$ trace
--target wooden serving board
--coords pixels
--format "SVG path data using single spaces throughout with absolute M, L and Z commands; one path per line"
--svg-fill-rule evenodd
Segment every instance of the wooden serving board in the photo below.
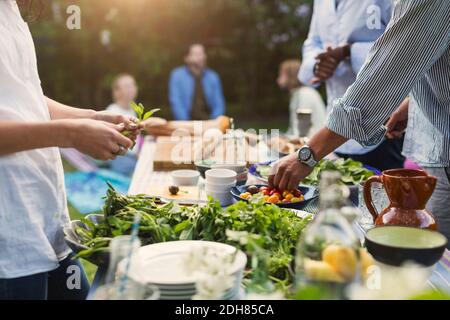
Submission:
M 158 137 L 156 142 L 153 161 L 154 171 L 168 171 L 180 169 L 195 169 L 194 163 L 199 160 L 203 160 L 207 159 L 214 160 L 218 163 L 235 163 L 245 161 L 249 164 L 260 162 L 258 155 L 258 148 L 248 143 L 246 139 L 240 142 L 239 146 L 236 147 L 237 143 L 233 140 L 222 139 L 218 140 L 213 138 L 209 140 L 198 137 Z
M 198 186 L 180 186 L 180 192 L 176 195 L 172 195 L 169 191 L 169 184 L 162 186 L 155 186 L 149 187 L 145 193 L 151 196 L 160 197 L 173 200 L 207 200 L 205 193 L 200 190 Z
M 209 140 L 198 137 L 173 137 L 158 137 L 156 142 L 153 161 L 154 171 L 166 171 L 182 169 L 195 169 L 194 163 L 198 160 L 206 159 L 213 150 L 216 144 L 213 139 Z

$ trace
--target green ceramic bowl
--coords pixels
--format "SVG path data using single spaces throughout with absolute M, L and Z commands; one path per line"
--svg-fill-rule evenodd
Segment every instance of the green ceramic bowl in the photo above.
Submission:
M 445 250 L 447 243 L 447 238 L 439 232 L 423 229 L 399 226 L 383 226 L 374 228 L 368 231 L 365 237 L 365 241 L 367 249 L 377 261 L 390 265 L 399 266 L 408 261 L 417 263 L 421 265 L 428 266 L 433 265 L 440 260 Z

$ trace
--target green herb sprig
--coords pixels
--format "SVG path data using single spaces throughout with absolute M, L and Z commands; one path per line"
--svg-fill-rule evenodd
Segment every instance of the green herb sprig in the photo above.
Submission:
M 153 116 L 156 112 L 160 111 L 160 109 L 158 108 L 145 112 L 145 108 L 142 103 L 137 104 L 134 101 L 130 103 L 131 106 L 135 112 L 138 120 L 138 125 L 143 121 L 147 120 L 148 119 Z M 121 133 L 126 137 L 130 138 L 133 132 L 129 130 L 125 130 Z M 137 141 L 133 140 L 133 144 L 131 148 L 129 149 L 133 149 Z

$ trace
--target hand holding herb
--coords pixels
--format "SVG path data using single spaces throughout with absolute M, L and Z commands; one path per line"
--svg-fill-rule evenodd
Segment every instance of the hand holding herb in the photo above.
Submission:
M 131 102 L 131 106 L 136 113 L 137 117 L 137 123 L 136 121 L 137 128 L 141 128 L 141 122 L 142 122 L 148 119 L 153 116 L 153 114 L 159 111 L 161 109 L 153 109 L 145 113 L 145 109 L 142 103 L 136 104 L 135 102 Z M 133 149 L 136 143 L 136 138 L 134 135 L 135 132 L 130 130 L 125 130 L 121 133 L 125 136 L 129 138 L 133 141 L 133 146 L 129 149 Z

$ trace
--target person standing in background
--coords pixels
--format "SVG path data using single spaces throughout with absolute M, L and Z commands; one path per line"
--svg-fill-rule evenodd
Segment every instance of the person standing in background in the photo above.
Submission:
M 335 99 L 342 97 L 346 91 L 354 82 L 359 71 L 363 65 L 367 55 L 374 43 L 384 32 L 391 18 L 392 10 L 392 0 L 315 0 L 313 14 L 308 37 L 303 46 L 303 62 L 299 74 L 300 81 L 307 85 L 317 86 L 321 83 L 326 83 L 328 111 L 331 107 Z M 339 156 L 345 158 L 351 158 L 381 170 L 403 167 L 405 158 L 401 155 L 403 138 L 396 140 L 385 140 L 377 145 L 364 147 L 354 140 L 350 140 L 334 151 Z
M 282 89 L 289 91 L 290 95 L 289 116 L 289 125 L 288 134 L 296 137 L 299 136 L 297 111 L 307 109 L 312 111 L 312 125 L 309 135 L 313 134 L 323 127 L 326 119 L 325 106 L 319 93 L 311 87 L 303 86 L 299 81 L 297 76 L 301 65 L 301 61 L 293 59 L 294 60 L 287 60 L 280 64 L 279 75 L 277 81 L 278 86 Z
M 191 45 L 185 58 L 186 65 L 173 70 L 170 77 L 169 86 L 169 100 L 175 120 L 205 120 L 217 118 L 225 113 L 225 103 L 220 78 L 217 73 L 206 66 L 207 60 L 207 56 L 204 46 L 200 44 Z

